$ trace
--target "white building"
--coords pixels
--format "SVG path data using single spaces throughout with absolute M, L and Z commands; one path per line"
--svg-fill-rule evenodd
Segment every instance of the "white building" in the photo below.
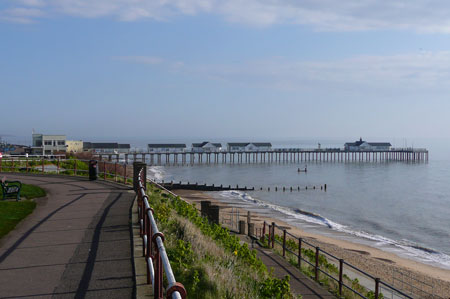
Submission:
M 193 143 L 192 146 L 192 151 L 195 152 L 220 152 L 222 148 L 222 147 L 221 143 L 216 143 L 206 142 L 206 141 L 202 143 Z
M 50 135 L 38 134 L 32 133 L 32 154 L 41 155 L 51 155 L 61 153 L 66 153 L 66 135 Z
M 232 151 L 230 152 L 237 151 L 269 151 L 273 148 L 272 147 L 271 143 L 260 143 L 255 142 L 251 143 L 228 143 L 227 146 L 228 151 Z
M 70 153 L 78 153 L 83 152 L 83 141 L 79 140 L 66 140 L 66 151 Z
M 361 137 L 360 140 L 352 143 L 345 143 L 344 148 L 345 146 L 345 150 L 350 151 L 386 151 L 390 150 L 391 146 L 392 146 L 391 143 L 383 142 L 369 142 L 363 141 Z
M 97 153 L 113 154 L 128 153 L 130 152 L 130 144 L 108 143 L 101 143 L 83 142 L 83 150 L 86 151 Z
M 165 152 L 176 153 L 180 153 L 185 152 L 186 148 L 186 144 L 148 144 L 148 152 L 151 153 L 158 153 Z

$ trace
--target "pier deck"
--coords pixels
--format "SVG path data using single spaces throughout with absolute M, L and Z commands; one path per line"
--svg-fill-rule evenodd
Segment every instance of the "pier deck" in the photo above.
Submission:
M 187 164 L 209 164 L 228 163 L 232 164 L 253 163 L 297 163 L 314 161 L 321 162 L 383 162 L 392 161 L 415 162 L 427 162 L 429 158 L 429 153 L 427 149 L 405 148 L 393 148 L 389 150 L 368 150 L 352 151 L 340 149 L 310 149 L 295 148 L 291 149 L 276 149 L 265 151 L 228 151 L 206 152 L 181 151 L 179 152 L 131 152 L 127 154 L 117 154 L 101 153 L 95 154 L 101 159 L 107 159 L 110 161 L 124 161 L 127 163 L 131 161 L 142 161 L 150 165 Z

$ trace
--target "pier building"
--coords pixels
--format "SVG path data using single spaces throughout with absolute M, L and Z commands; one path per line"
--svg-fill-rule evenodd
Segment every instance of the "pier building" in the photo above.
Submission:
M 234 152 L 253 151 L 270 151 L 272 148 L 272 144 L 267 142 L 266 143 L 262 142 L 255 142 L 251 143 L 250 142 L 246 143 L 228 143 L 227 146 L 227 150 L 231 152 L 236 151 Z
M 130 144 L 108 143 L 101 143 L 83 142 L 83 150 L 95 153 L 106 153 L 127 154 L 130 152 L 130 148 L 131 148 Z
M 193 143 L 192 146 L 192 151 L 195 152 L 218 152 L 222 150 L 222 144 L 220 143 L 213 143 L 206 141 L 205 142 L 199 143 Z
M 392 147 L 391 143 L 385 142 L 369 142 L 363 141 L 361 137 L 360 140 L 352 143 L 345 143 L 344 148 L 348 151 L 374 150 L 381 151 L 385 151 L 390 150 L 391 146 Z
M 151 153 L 161 153 L 165 152 L 176 153 L 180 153 L 185 152 L 186 148 L 186 144 L 148 144 L 148 152 Z

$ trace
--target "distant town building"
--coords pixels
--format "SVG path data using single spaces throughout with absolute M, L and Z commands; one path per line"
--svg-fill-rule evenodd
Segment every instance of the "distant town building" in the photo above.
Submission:
M 192 146 L 192 151 L 195 152 L 218 152 L 220 151 L 222 147 L 221 143 L 213 143 L 205 141 L 206 142 L 198 143 L 193 143 Z
M 79 140 L 80 141 L 74 140 L 66 140 L 66 151 L 70 153 L 78 153 L 83 152 L 83 141 Z
M 175 152 L 173 153 L 180 152 L 184 152 L 186 149 L 186 144 L 148 144 L 148 150 L 150 153 L 167 152 Z
M 273 148 L 272 147 L 271 143 L 254 142 L 252 143 L 228 143 L 227 146 L 228 151 L 269 151 Z
M 385 142 L 371 142 L 363 141 L 361 137 L 360 140 L 352 143 L 345 143 L 344 148 L 345 146 L 345 150 L 350 151 L 368 151 L 366 150 L 383 151 L 390 150 L 391 146 L 392 146 L 391 143 Z
M 43 155 L 51 155 L 61 153 L 66 153 L 66 135 L 50 135 L 38 134 L 32 133 L 32 154 Z
M 31 154 L 31 148 L 27 146 L 23 145 L 11 144 L 4 142 L 0 142 L 0 153 L 5 154 L 14 155 L 18 155 Z
M 125 153 L 129 153 L 131 148 L 130 144 L 108 143 L 99 143 L 87 142 L 83 142 L 83 151 L 86 151 L 96 153 L 116 154 Z

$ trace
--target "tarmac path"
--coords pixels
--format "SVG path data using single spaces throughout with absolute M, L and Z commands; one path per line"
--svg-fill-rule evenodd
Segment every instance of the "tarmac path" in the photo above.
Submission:
M 0 298 L 135 298 L 135 281 L 132 254 L 132 237 L 130 229 L 131 206 L 134 198 L 134 193 L 129 187 L 104 181 L 89 181 L 84 178 L 60 176 L 0 173 L 0 178 L 5 176 L 9 180 L 19 180 L 24 183 L 33 184 L 44 188 L 47 192 L 47 197 L 36 199 L 37 205 L 35 211 L 24 220 L 12 231 L 0 240 Z

